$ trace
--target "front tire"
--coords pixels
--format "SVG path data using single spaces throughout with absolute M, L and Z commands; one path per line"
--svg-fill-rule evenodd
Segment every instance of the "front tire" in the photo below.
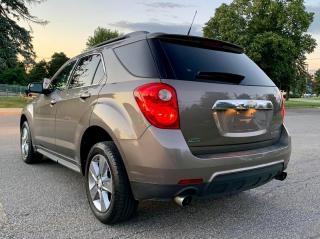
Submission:
M 91 208 L 95 216 L 104 224 L 112 224 L 129 219 L 133 215 L 136 210 L 139 202 L 135 200 L 132 194 L 130 185 L 126 171 L 121 157 L 114 143 L 105 141 L 107 142 L 96 143 L 91 149 L 89 153 L 86 165 L 85 178 L 86 178 L 85 185 L 87 197 Z
M 24 162 L 28 164 L 32 164 L 38 162 L 42 157 L 42 155 L 41 155 L 35 151 L 33 146 L 30 128 L 28 123 L 26 120 L 22 125 L 21 127 L 20 134 L 21 157 Z

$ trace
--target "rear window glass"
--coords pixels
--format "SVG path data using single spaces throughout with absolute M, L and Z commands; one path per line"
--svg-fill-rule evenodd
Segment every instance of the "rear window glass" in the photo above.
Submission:
M 243 54 L 234 53 L 216 50 L 208 49 L 162 41 L 161 45 L 167 56 L 175 74 L 177 79 L 191 81 L 200 81 L 204 79 L 209 82 L 211 77 L 214 83 L 214 79 L 218 79 L 225 83 L 232 83 L 239 81 L 238 83 L 245 85 L 255 85 L 274 86 L 274 83 L 270 79 L 250 58 Z
M 145 77 L 150 78 L 155 77 L 159 77 L 157 69 L 148 44 L 146 40 L 142 40 L 119 47 L 115 48 L 114 51 L 116 55 L 123 65 L 132 75 L 140 77 Z

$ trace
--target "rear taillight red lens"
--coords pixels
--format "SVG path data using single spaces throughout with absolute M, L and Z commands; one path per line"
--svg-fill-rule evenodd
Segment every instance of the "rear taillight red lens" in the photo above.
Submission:
M 134 95 L 140 109 L 148 121 L 154 126 L 159 128 L 172 129 L 177 129 L 180 127 L 179 120 L 179 114 L 177 98 L 176 92 L 174 88 L 169 85 L 161 83 L 152 83 L 143 85 L 134 90 Z
M 282 94 L 281 95 L 282 98 L 281 103 L 281 109 L 282 119 L 282 123 L 284 123 L 285 113 L 286 113 L 285 108 L 284 98 Z

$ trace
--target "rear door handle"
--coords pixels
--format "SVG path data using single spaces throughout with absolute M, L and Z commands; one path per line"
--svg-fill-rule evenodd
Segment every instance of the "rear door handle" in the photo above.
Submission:
M 81 92 L 80 94 L 80 98 L 83 99 L 89 98 L 91 95 L 88 91 L 84 91 L 86 92 Z
M 51 105 L 53 106 L 54 105 L 57 103 L 55 99 L 51 99 L 50 104 Z

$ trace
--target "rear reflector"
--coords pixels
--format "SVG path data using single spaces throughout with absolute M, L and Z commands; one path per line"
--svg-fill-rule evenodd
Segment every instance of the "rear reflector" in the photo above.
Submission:
M 203 179 L 201 178 L 198 178 L 194 179 L 184 179 L 179 181 L 178 184 L 182 185 L 186 185 L 199 184 L 203 183 Z
M 281 110 L 282 118 L 282 123 L 284 123 L 285 113 L 286 115 L 285 107 L 284 98 L 282 94 Z

